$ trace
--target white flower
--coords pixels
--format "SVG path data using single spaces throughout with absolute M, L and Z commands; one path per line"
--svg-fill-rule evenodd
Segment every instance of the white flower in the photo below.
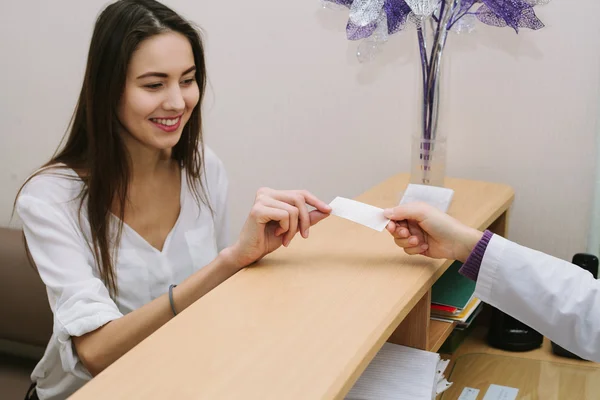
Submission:
M 439 5 L 441 0 L 404 0 L 408 5 L 416 16 L 423 17 L 428 17 L 432 15 L 437 9 Z
M 355 0 L 352 4 L 350 10 L 350 21 L 354 24 L 360 27 L 364 27 L 376 21 L 380 14 L 384 4 L 384 0 Z

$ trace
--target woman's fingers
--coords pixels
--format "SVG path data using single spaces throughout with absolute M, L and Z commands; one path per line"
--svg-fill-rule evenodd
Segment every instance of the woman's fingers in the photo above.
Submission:
M 298 214 L 300 230 L 303 237 L 308 237 L 308 232 L 311 225 L 313 225 L 326 217 L 331 212 L 331 208 L 325 203 L 309 192 L 304 190 L 290 191 L 279 191 L 267 188 L 259 189 L 259 196 L 269 197 L 291 205 L 298 209 Z M 307 204 L 313 206 L 321 213 L 317 219 L 313 222 L 307 208 Z
M 281 223 L 280 228 L 276 229 L 275 235 L 279 236 L 284 233 L 282 240 L 283 245 L 287 247 L 297 232 L 298 230 L 300 210 L 295 206 L 268 196 L 266 196 L 259 201 L 264 205 L 268 207 L 282 210 L 286 212 L 288 216 L 287 230 Z M 308 220 L 308 211 L 306 217 Z
M 256 203 L 252 209 L 250 215 L 259 225 L 265 225 L 271 221 L 275 221 L 279 223 L 282 232 L 288 232 L 290 228 L 290 222 L 289 213 L 283 209 L 277 208 L 268 207 L 263 203 Z
M 295 207 L 298 211 L 299 225 L 301 234 L 304 238 L 308 237 L 308 230 L 310 226 L 310 221 L 308 209 L 306 207 L 306 201 L 304 197 L 300 194 L 295 192 L 279 192 L 275 191 L 273 194 L 273 198 L 291 205 Z
M 316 210 L 314 210 L 309 213 L 310 225 L 311 226 L 315 225 L 316 224 L 326 218 L 331 214 L 327 213 L 324 213 L 320 211 Z M 307 237 L 308 235 L 308 230 L 307 232 Z
M 330 206 L 326 203 L 319 199 L 311 193 L 305 190 L 301 190 L 297 192 L 304 197 L 306 203 L 316 208 L 320 212 L 325 214 L 329 214 L 332 210 Z

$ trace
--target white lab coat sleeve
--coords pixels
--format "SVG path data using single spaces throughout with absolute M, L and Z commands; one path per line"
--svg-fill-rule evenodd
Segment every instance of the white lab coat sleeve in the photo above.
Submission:
M 494 234 L 489 243 L 481 264 L 474 295 L 480 299 L 533 328 L 564 348 L 585 359 L 600 362 L 600 281 L 596 280 L 590 273 L 577 266 L 565 261 L 519 245 Z

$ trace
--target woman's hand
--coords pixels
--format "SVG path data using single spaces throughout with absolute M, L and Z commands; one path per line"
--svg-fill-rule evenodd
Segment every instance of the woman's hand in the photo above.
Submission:
M 464 263 L 482 236 L 482 233 L 475 229 L 470 228 L 438 209 L 425 203 L 411 203 L 390 209 L 384 210 L 385 217 L 392 219 L 386 228 L 394 238 L 397 245 L 404 248 L 405 252 L 410 255 L 421 254 L 433 258 L 455 259 Z
M 257 193 L 254 205 L 237 241 L 230 249 L 231 255 L 235 261 L 237 267 L 242 268 L 253 263 L 283 245 L 287 247 L 298 231 L 306 239 L 309 235 L 309 228 L 329 216 L 332 208 L 307 191 L 280 191 L 262 187 Z M 314 206 L 316 210 L 308 212 L 307 205 Z

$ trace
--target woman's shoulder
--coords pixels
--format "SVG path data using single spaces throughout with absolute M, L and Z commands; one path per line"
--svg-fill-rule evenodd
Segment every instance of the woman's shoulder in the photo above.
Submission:
M 26 181 L 19 194 L 19 198 L 25 196 L 34 198 L 47 203 L 64 205 L 80 198 L 84 184 L 78 173 L 63 164 L 56 164 L 41 168 L 33 173 Z

